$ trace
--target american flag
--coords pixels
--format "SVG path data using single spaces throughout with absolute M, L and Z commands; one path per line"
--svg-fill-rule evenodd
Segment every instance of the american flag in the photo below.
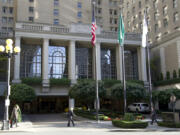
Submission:
M 91 31 L 92 37 L 91 42 L 93 46 L 95 46 L 96 40 L 96 31 L 97 27 L 95 17 L 95 7 L 94 9 L 95 3 L 93 3 L 93 7 L 92 16 L 92 22 Z

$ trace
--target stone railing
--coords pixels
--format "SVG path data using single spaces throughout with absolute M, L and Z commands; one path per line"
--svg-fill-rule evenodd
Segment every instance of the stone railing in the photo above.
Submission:
M 60 26 L 44 24 L 33 23 L 29 23 L 19 22 L 20 23 L 16 23 L 16 30 L 19 31 L 36 32 L 48 33 L 61 34 L 68 34 L 75 35 L 80 34 L 89 35 L 91 31 L 91 25 L 87 24 L 73 24 L 66 26 Z M 118 33 L 116 32 L 111 32 L 103 31 L 99 26 L 96 32 L 97 36 L 97 37 L 101 38 L 110 39 L 117 39 L 118 35 Z M 125 40 L 129 40 L 140 41 L 141 39 L 141 34 L 133 33 L 126 33 L 125 36 Z

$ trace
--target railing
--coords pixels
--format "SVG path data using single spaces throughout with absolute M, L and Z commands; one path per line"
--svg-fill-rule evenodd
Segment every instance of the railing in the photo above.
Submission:
M 68 26 L 59 26 L 44 24 L 30 23 L 18 22 L 20 23 L 16 23 L 16 30 L 22 31 L 37 32 L 47 33 L 62 34 L 75 34 L 73 35 L 82 34 L 89 35 L 90 33 L 90 29 L 91 25 L 85 24 L 72 24 L 67 27 Z M 112 39 L 117 39 L 118 32 L 112 32 L 102 31 L 100 28 L 96 33 L 99 38 Z M 133 33 L 126 33 L 125 36 L 125 40 L 129 40 L 140 41 L 141 39 L 141 34 Z

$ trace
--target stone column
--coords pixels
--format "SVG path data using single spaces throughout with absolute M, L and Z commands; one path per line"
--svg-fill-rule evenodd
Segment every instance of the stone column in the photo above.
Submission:
M 161 71 L 165 77 L 166 74 L 166 70 L 165 57 L 165 50 L 163 46 L 161 49 L 160 47 L 160 59 Z
M 122 69 L 122 50 L 120 45 L 116 45 L 116 62 L 117 76 L 117 80 L 123 80 Z
M 75 60 L 76 62 L 75 47 L 75 41 L 72 40 L 72 42 L 71 40 L 68 48 L 68 76 L 71 81 L 71 84 L 75 84 L 76 82 L 76 64 Z
M 21 83 L 20 76 L 20 51 L 16 56 L 15 54 L 14 65 L 14 78 L 12 82 L 15 83 Z M 15 46 L 21 47 L 21 37 L 15 37 Z
M 100 43 L 96 43 L 95 47 L 93 47 L 93 79 L 96 79 L 96 68 L 97 70 L 97 80 L 101 80 L 101 48 Z M 96 60 L 95 58 L 96 55 Z
M 42 81 L 43 85 L 42 83 L 43 87 L 43 92 L 48 92 L 49 90 L 49 83 L 48 72 L 49 74 L 48 70 L 48 66 L 49 62 L 48 63 L 49 51 L 49 39 L 45 38 L 44 40 L 43 38 L 43 44 L 42 49 L 43 47 L 42 54 L 42 75 L 43 83 Z
M 146 49 L 144 47 L 140 47 L 140 49 L 139 47 L 137 51 L 138 55 L 138 68 L 139 76 L 139 80 L 141 80 L 145 82 L 147 82 L 147 68 L 146 63 L 147 65 L 146 60 Z

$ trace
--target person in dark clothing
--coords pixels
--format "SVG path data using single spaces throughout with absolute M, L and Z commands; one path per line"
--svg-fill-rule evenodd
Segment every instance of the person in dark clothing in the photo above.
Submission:
M 73 126 L 75 126 L 73 118 L 74 114 L 73 113 L 73 109 L 71 108 L 68 112 L 68 122 L 67 126 L 70 127 L 70 122 L 72 122 Z
M 151 120 L 151 124 L 152 126 L 155 121 L 157 124 L 157 116 L 156 111 L 154 107 L 152 107 L 151 110 L 151 116 L 152 122 Z

